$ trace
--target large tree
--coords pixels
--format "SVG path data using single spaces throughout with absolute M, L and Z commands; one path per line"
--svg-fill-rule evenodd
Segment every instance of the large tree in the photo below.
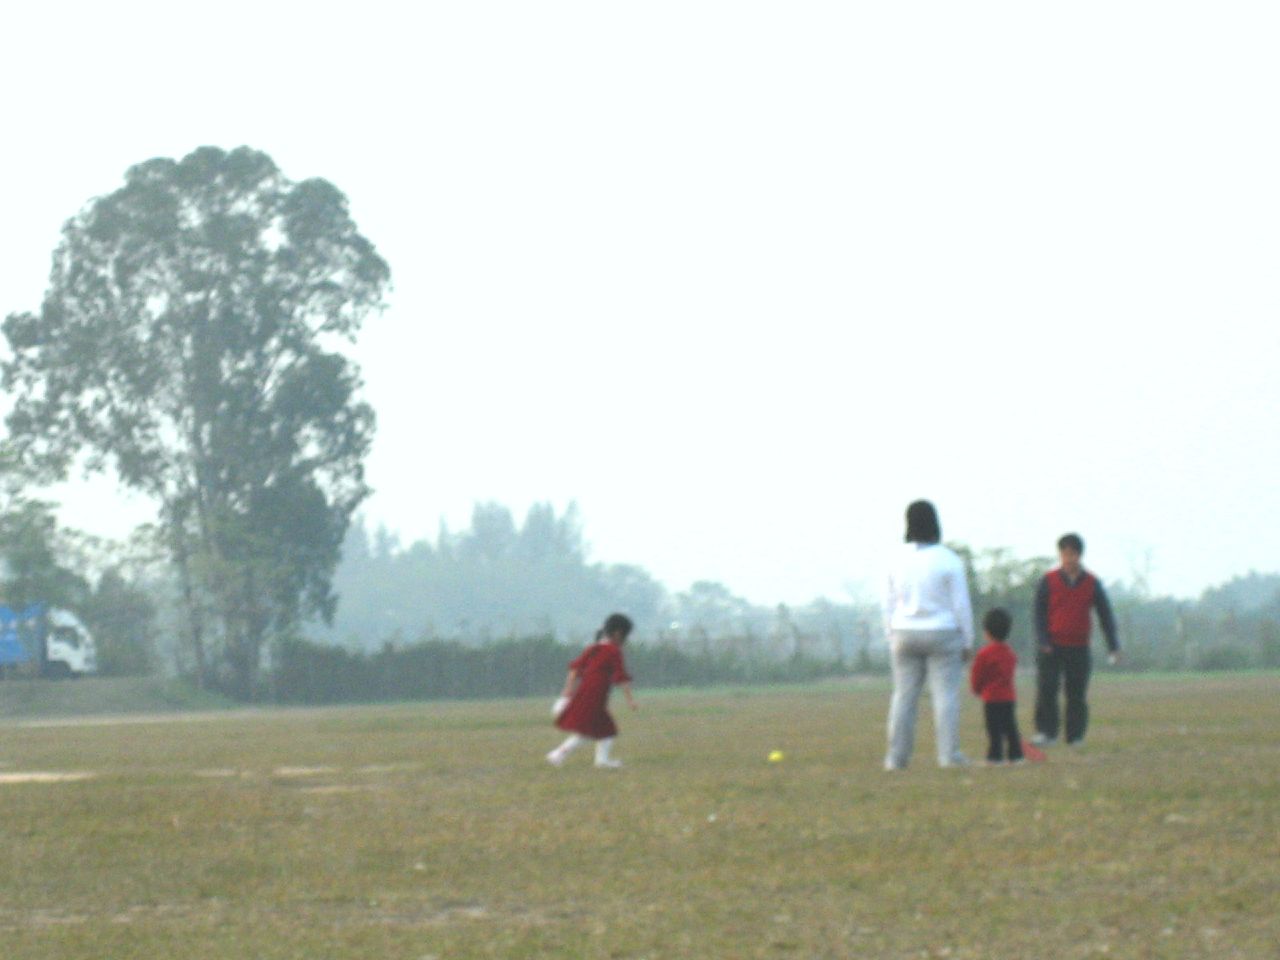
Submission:
M 12 440 L 50 476 L 64 475 L 78 460 L 91 470 L 113 470 L 122 482 L 155 498 L 182 584 L 198 669 L 204 677 L 220 669 L 237 694 L 251 697 L 265 641 L 290 631 L 307 615 L 332 615 L 331 577 L 352 512 L 368 493 L 361 467 L 373 437 L 374 413 L 359 397 L 359 371 L 342 352 L 371 312 L 381 308 L 389 283 L 389 268 L 351 220 L 345 196 L 323 179 L 290 182 L 261 151 L 202 148 L 181 160 L 155 159 L 129 169 L 123 188 L 93 201 L 65 225 L 41 311 L 7 316 L 3 327 L 13 356 L 4 366 L 4 384 L 16 398 L 8 420 Z

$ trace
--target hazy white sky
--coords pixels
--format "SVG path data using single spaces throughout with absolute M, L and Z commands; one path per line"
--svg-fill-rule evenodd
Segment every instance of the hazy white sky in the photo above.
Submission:
M 366 514 L 411 540 L 466 523 L 474 501 L 579 503 L 596 560 L 640 563 L 677 590 L 706 577 L 760 602 L 802 601 L 876 583 L 909 499 L 932 497 L 949 539 L 1049 554 L 1059 533 L 1078 529 L 1089 543 L 1086 561 L 1110 580 L 1148 566 L 1156 590 L 1186 595 L 1250 569 L 1278 570 L 1280 282 L 1280 13 L 1274 3 L 955 3 L 552 2 L 171 4 L 120 0 L 112 4 L 46 2 L 0 13 L 4 148 L 0 153 L 0 312 L 37 308 L 62 222 L 91 198 L 117 188 L 128 165 L 210 144 L 264 149 L 294 179 L 323 175 L 347 194 L 360 227 L 392 265 L 392 309 L 368 325 L 357 352 L 380 420 Z M 104 484 L 61 491 L 67 523 L 115 535 L 151 511 Z

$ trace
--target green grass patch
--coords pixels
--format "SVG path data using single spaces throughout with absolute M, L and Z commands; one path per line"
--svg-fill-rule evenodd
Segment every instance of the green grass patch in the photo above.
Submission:
M 190 684 L 177 679 L 88 677 L 66 680 L 34 679 L 6 679 L 0 682 L 0 718 L 35 718 L 220 709 L 232 706 L 232 702 L 217 694 L 199 690 Z
M 915 762 L 904 774 L 880 771 L 889 688 L 881 681 L 644 694 L 635 715 L 617 703 L 623 771 L 595 771 L 585 750 L 557 771 L 542 756 L 558 740 L 543 699 L 232 712 L 161 720 L 31 727 L 0 723 L 0 805 L 5 813 L 6 856 L 0 859 L 0 922 L 9 956 L 25 958 L 430 958 L 888 957 L 899 958 L 1272 958 L 1280 938 L 1274 907 L 1280 863 L 1280 701 L 1275 674 L 1176 680 L 1098 677 L 1088 747 L 1052 752 L 1046 764 L 1007 769 L 937 770 L 925 702 Z M 962 718 L 966 751 L 982 755 L 981 710 L 971 700 Z M 94 773 L 75 782 L 23 782 L 22 774 Z

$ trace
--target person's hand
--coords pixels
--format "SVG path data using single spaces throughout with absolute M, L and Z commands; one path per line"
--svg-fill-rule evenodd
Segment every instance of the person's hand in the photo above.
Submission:
M 1042 645 L 1040 648 L 1042 654 L 1046 656 L 1051 656 L 1053 653 L 1053 649 L 1052 645 Z
M 1122 658 L 1119 651 L 1113 651 L 1108 654 L 1108 661 L 1111 666 L 1118 666 Z

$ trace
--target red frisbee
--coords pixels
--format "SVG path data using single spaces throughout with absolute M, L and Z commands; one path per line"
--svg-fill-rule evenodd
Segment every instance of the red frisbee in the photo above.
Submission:
M 1042 762 L 1046 760 L 1046 754 L 1036 746 L 1024 739 L 1022 742 L 1022 746 L 1024 757 L 1028 762 Z

